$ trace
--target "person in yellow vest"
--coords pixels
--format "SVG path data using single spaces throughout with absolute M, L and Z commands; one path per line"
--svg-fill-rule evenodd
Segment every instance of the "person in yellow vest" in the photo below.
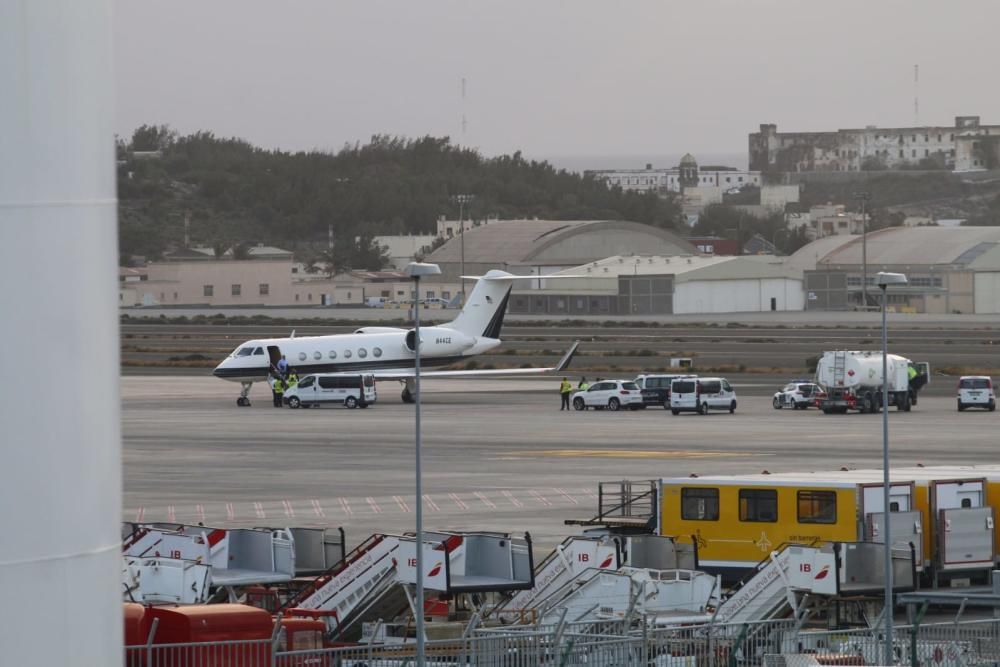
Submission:
M 584 376 L 582 377 L 577 387 L 577 391 L 585 391 L 589 388 L 589 384 Z
M 288 375 L 286 379 L 286 391 L 297 385 L 299 378 L 295 370 L 290 368 Z
M 570 401 L 569 401 L 572 390 L 572 386 L 568 379 L 564 377 L 560 385 L 561 405 L 560 410 L 570 410 Z
M 280 377 L 275 377 L 272 385 L 272 389 L 274 401 L 274 407 L 281 408 L 283 405 L 283 395 L 285 388 L 285 381 Z

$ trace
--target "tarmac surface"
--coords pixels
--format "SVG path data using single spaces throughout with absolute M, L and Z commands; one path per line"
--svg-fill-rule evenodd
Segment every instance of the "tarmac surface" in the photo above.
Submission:
M 740 396 L 737 414 L 673 415 L 664 410 L 559 412 L 558 379 L 424 381 L 423 428 L 425 528 L 530 532 L 538 548 L 550 547 L 579 528 L 563 525 L 564 520 L 596 515 L 598 481 L 752 472 L 881 467 L 881 417 L 873 415 L 826 416 L 816 411 L 773 410 L 770 397 L 786 378 L 762 375 L 730 376 Z M 235 406 L 239 385 L 203 376 L 129 375 L 122 378 L 124 457 L 124 520 L 202 522 L 211 526 L 343 526 L 351 547 L 373 532 L 400 532 L 414 529 L 414 407 L 401 403 L 396 383 L 379 383 L 379 403 L 365 410 L 330 407 L 306 410 L 274 409 L 264 386 L 255 385 L 250 409 Z M 999 413 L 955 410 L 953 380 L 935 378 L 911 413 L 889 413 L 892 458 L 896 465 L 982 463 L 997 461 Z

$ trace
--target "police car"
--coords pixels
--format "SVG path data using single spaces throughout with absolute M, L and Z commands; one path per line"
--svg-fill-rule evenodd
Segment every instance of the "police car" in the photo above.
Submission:
M 787 384 L 779 391 L 774 394 L 772 402 L 774 409 L 781 409 L 785 407 L 796 409 L 805 409 L 818 406 L 818 401 L 826 394 L 820 386 L 812 382 L 804 380 L 793 380 Z

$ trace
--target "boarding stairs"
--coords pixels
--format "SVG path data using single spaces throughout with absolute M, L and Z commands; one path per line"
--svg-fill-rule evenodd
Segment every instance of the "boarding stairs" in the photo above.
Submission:
M 737 624 L 776 618 L 798 610 L 798 596 L 802 593 L 835 596 L 838 592 L 836 557 L 831 550 L 820 547 L 796 545 L 787 545 L 774 551 L 754 569 L 752 573 L 717 609 L 714 619 L 716 623 Z
M 320 617 L 326 620 L 329 636 L 346 640 L 360 634 L 363 623 L 379 620 L 392 620 L 405 611 L 406 607 L 423 603 L 409 600 L 406 589 L 417 583 L 416 556 L 418 547 L 422 549 L 424 569 L 423 583 L 425 590 L 451 594 L 471 592 L 497 592 L 531 587 L 533 583 L 530 538 L 520 540 L 501 533 L 448 533 L 428 532 L 419 545 L 413 536 L 375 534 L 278 609 L 288 614 Z
M 657 570 L 646 568 L 621 567 L 617 571 L 591 569 L 554 592 L 539 604 L 539 624 L 553 624 L 564 621 L 572 623 L 628 619 L 633 614 L 652 616 L 667 614 L 678 614 L 688 622 L 705 621 L 710 617 L 708 610 L 718 604 L 721 584 L 717 576 L 694 570 Z
M 133 526 L 123 539 L 123 584 L 126 600 L 145 603 L 172 602 L 189 604 L 206 601 L 210 591 L 215 588 L 290 581 L 295 575 L 295 559 L 294 538 L 288 529 L 219 529 L 178 524 L 142 524 Z

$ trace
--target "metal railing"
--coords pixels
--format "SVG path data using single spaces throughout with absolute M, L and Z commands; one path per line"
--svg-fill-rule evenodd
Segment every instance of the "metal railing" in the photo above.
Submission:
M 769 664 L 771 656 L 808 653 L 828 664 L 882 665 L 883 635 L 880 628 L 829 630 L 799 629 L 792 619 L 741 624 L 705 624 L 676 627 L 658 627 L 654 618 L 635 617 L 632 621 L 618 620 L 553 625 L 479 628 L 465 638 L 426 641 L 426 664 L 435 667 L 517 667 L 585 665 L 589 667 L 744 667 Z M 126 667 L 384 667 L 414 666 L 415 648 L 412 638 L 405 643 L 288 651 L 280 650 L 276 638 L 248 641 L 132 646 L 125 649 Z M 918 666 L 931 665 L 949 667 L 1000 663 L 1000 619 L 984 620 L 897 626 L 894 633 L 894 652 L 897 664 Z

